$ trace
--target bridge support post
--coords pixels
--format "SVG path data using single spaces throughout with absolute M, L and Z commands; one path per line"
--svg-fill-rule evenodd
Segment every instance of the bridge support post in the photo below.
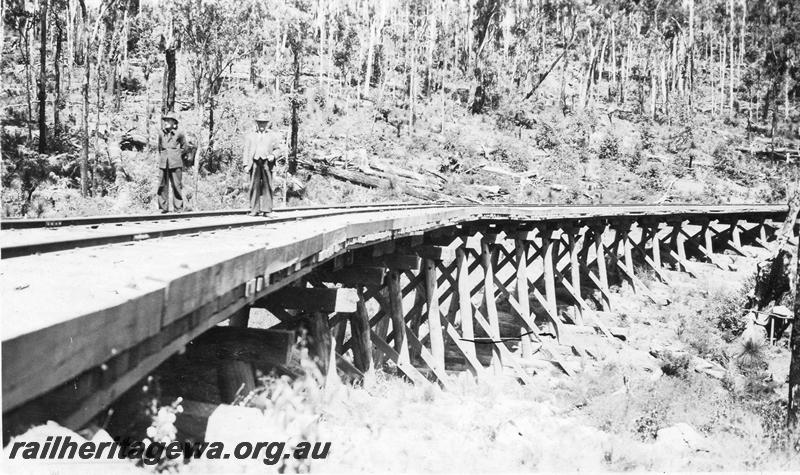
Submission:
M 733 243 L 737 248 L 741 249 L 741 236 L 740 238 L 741 231 L 739 225 L 739 221 L 737 220 L 732 223 L 730 227 L 732 238 Z
M 251 363 L 245 361 L 229 359 L 221 362 L 218 372 L 218 386 L 223 403 L 231 403 L 239 396 L 245 396 L 255 389 L 255 372 Z M 229 318 L 229 326 L 234 327 L 244 328 L 248 327 L 250 307 L 248 304 L 243 307 Z
M 576 324 L 583 325 L 583 308 L 579 303 L 578 299 L 582 298 L 581 291 L 580 254 L 580 249 L 578 245 L 578 236 L 579 230 L 571 226 L 567 229 L 568 237 L 568 241 L 570 265 L 570 283 L 575 294 L 576 301 L 574 306 L 575 310 L 574 314 L 576 319 Z
M 516 293 L 519 306 L 519 311 L 522 317 L 530 319 L 531 314 L 528 282 L 527 259 L 527 250 L 526 241 L 516 237 L 515 241 L 516 273 Z M 521 332 L 520 353 L 523 358 L 532 356 L 533 352 L 533 338 L 527 331 L 525 326 L 521 326 Z M 535 331 L 535 328 L 530 329 Z
M 602 306 L 605 311 L 611 311 L 612 307 L 610 297 L 610 291 L 608 281 L 606 266 L 605 246 L 603 240 L 606 226 L 602 225 L 593 229 L 597 268 L 598 268 L 598 277 L 601 293 L 601 302 Z
M 367 312 L 363 286 L 359 286 L 357 289 L 358 294 L 357 311 L 349 316 L 351 332 L 353 341 L 352 349 L 354 364 L 358 370 L 366 374 L 373 372 L 372 347 L 370 333 L 369 316 Z
M 457 268 L 457 273 L 458 314 L 460 318 L 461 332 L 465 340 L 464 344 L 465 350 L 470 356 L 475 357 L 477 353 L 474 341 L 474 330 L 472 312 L 472 306 L 469 282 L 469 264 L 465 250 L 463 245 L 456 250 Z
M 500 336 L 499 325 L 499 319 L 497 311 L 495 296 L 494 268 L 493 263 L 495 259 L 492 243 L 494 242 L 494 236 L 484 236 L 481 242 L 481 257 L 484 274 L 484 301 L 486 306 L 489 328 L 487 333 L 491 339 L 499 340 Z M 502 359 L 498 345 L 492 345 L 492 355 L 491 366 L 496 374 L 502 372 Z
M 429 329 L 431 351 L 435 368 L 441 371 L 445 371 L 445 354 L 444 341 L 441 323 L 441 316 L 439 304 L 439 292 L 437 270 L 437 266 L 435 261 L 431 259 L 425 259 L 424 266 L 426 290 L 428 331 Z
M 399 270 L 395 269 L 391 269 L 387 275 L 387 280 L 389 292 L 389 315 L 392 325 L 392 331 L 394 335 L 394 348 L 399 356 L 398 364 L 405 364 L 410 363 L 410 356 L 406 334 L 405 315 L 403 311 L 403 305 L 402 301 L 403 297 L 400 279 L 401 274 Z
M 662 269 L 661 254 L 661 241 L 659 237 L 659 225 L 655 224 L 651 230 L 652 235 L 651 240 L 651 246 L 652 258 L 653 262 L 652 264 L 654 269 L 658 272 Z

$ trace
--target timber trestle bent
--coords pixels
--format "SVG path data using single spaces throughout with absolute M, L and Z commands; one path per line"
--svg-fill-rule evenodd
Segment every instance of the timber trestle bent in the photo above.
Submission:
M 786 206 L 736 205 L 710 206 L 682 205 L 648 206 L 620 205 L 616 206 L 431 206 L 326 216 L 206 233 L 3 259 L 4 328 L 2 350 L 4 437 L 25 429 L 26 425 L 51 419 L 73 428 L 82 426 L 167 359 L 219 323 L 234 316 L 231 326 L 246 326 L 249 308 L 265 308 L 281 322 L 274 328 L 290 328 L 299 317 L 311 322 L 310 332 L 323 368 L 332 360 L 340 372 L 355 380 L 389 360 L 411 382 L 449 387 L 452 371 L 466 370 L 478 377 L 509 372 L 527 384 L 538 364 L 555 367 L 569 374 L 574 370 L 554 352 L 540 352 L 541 347 L 570 343 L 570 334 L 585 330 L 613 340 L 623 332 L 606 324 L 605 312 L 614 311 L 611 286 L 625 281 L 636 293 L 663 305 L 641 277 L 643 269 L 664 283 L 670 283 L 669 269 L 696 275 L 701 261 L 728 270 L 731 262 L 723 253 L 747 256 L 752 245 L 766 247 L 786 216 Z M 47 348 L 39 359 L 28 357 L 33 347 Z

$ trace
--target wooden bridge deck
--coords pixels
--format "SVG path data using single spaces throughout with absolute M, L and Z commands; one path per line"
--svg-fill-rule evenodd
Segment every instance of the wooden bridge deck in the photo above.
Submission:
M 300 278 L 325 262 L 338 259 L 357 248 L 408 238 L 421 245 L 432 233 L 460 231 L 455 226 L 491 226 L 509 232 L 523 231 L 535 224 L 571 225 L 604 224 L 614 220 L 668 222 L 716 221 L 720 223 L 781 221 L 787 213 L 786 206 L 738 205 L 712 206 L 679 205 L 657 206 L 449 206 L 412 209 L 378 209 L 353 214 L 306 217 L 299 212 L 297 220 L 67 250 L 2 259 L 0 294 L 3 304 L 2 331 L 2 369 L 3 413 L 46 410 L 67 382 L 72 386 L 58 419 L 67 426 L 80 426 L 141 378 L 196 337 L 250 303 Z M 2 230 L 3 247 L 52 240 L 68 234 L 79 239 L 120 231 L 125 224 L 113 228 Z M 189 221 L 224 224 L 231 216 L 211 216 Z M 174 223 L 136 224 L 144 234 Z

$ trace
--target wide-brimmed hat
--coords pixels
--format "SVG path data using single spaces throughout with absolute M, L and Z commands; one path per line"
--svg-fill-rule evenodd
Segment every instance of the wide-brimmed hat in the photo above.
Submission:
M 258 122 L 271 122 L 271 117 L 266 113 L 260 113 L 255 117 L 255 121 Z
M 176 123 L 176 125 L 179 121 L 177 117 L 173 114 L 168 113 L 163 115 L 162 115 L 161 119 L 162 121 L 166 120 L 170 120 Z

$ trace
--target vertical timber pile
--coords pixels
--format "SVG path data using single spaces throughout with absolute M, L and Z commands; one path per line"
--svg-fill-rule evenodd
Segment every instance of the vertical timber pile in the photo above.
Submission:
M 218 375 L 218 384 L 222 401 L 226 403 L 232 402 L 240 395 L 246 395 L 255 389 L 255 374 L 254 369 L 251 363 L 239 360 L 226 360 L 221 363 Z M 229 326 L 237 328 L 248 328 L 250 307 L 246 305 L 229 319 Z

